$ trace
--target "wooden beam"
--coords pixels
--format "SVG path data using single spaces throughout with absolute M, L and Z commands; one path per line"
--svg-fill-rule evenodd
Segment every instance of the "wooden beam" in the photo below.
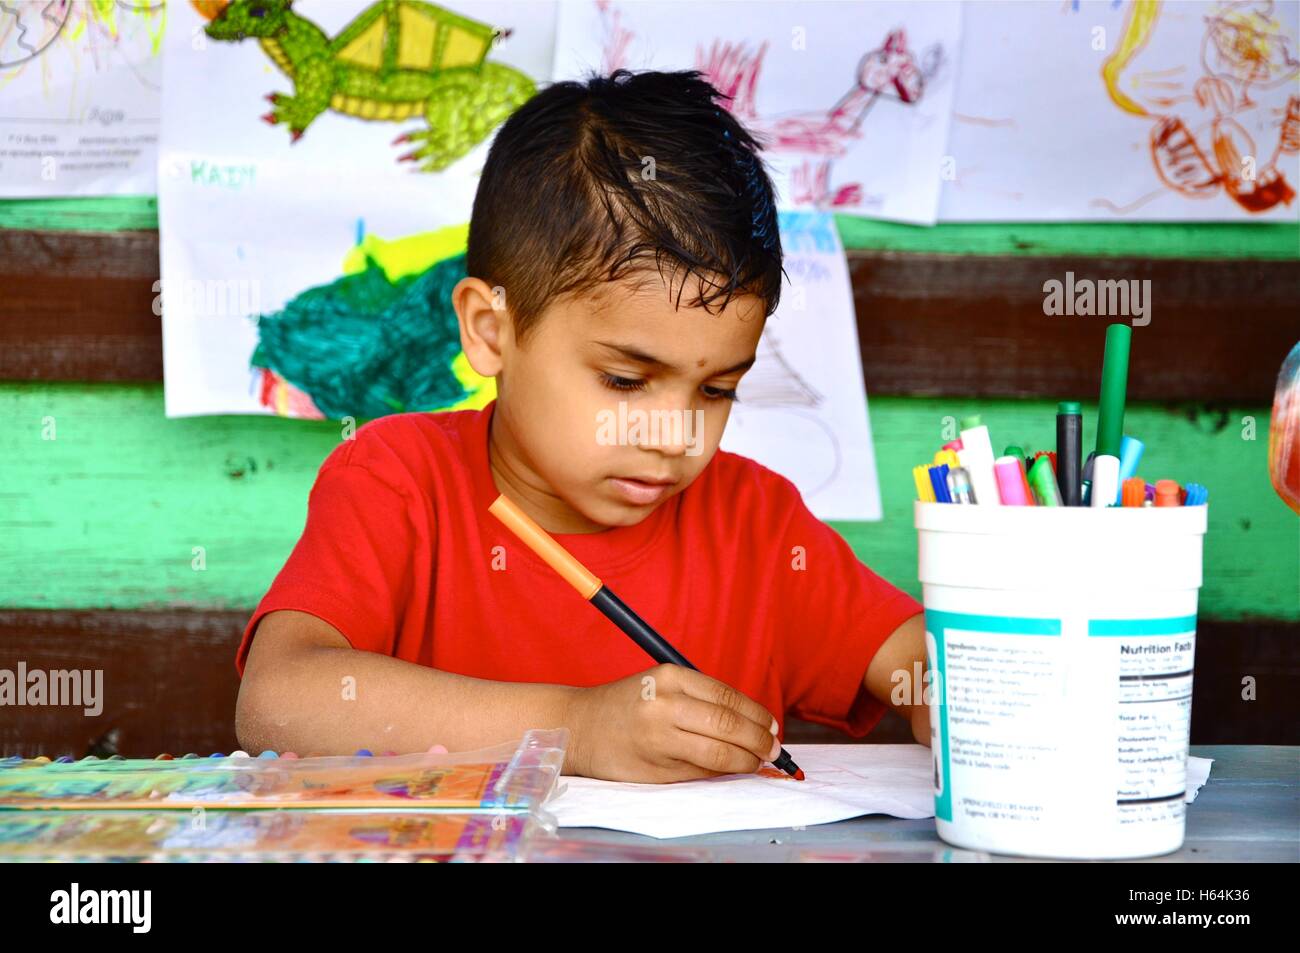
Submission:
M 1043 286 L 1048 280 L 1150 281 L 1150 324 L 1136 328 L 1129 396 L 1133 400 L 1269 404 L 1282 359 L 1297 339 L 1296 302 L 1300 300 L 1300 261 L 1236 259 L 1224 260 L 940 255 L 916 253 L 852 251 L 849 258 L 866 386 L 869 394 L 1090 399 L 1097 391 L 1106 316 L 1045 315 Z M 159 257 L 156 231 L 93 233 L 0 230 L 0 380 L 157 381 L 162 379 L 161 321 L 153 312 Z
M 94 718 L 73 707 L 13 708 L 0 716 L 0 756 L 120 755 L 149 758 L 161 753 L 228 753 L 238 747 L 233 723 L 238 683 L 233 661 L 240 634 L 253 610 L 224 611 L 167 610 L 129 611 L 0 610 L 0 667 L 13 671 L 21 660 L 28 669 L 97 669 L 103 671 L 103 712 Z M 1203 618 L 1198 627 L 1191 744 L 1300 744 L 1300 623 L 1268 621 L 1227 622 Z M 847 742 L 847 737 L 829 728 L 791 719 L 785 740 L 790 743 Z M 888 715 L 866 740 L 873 743 L 911 743 L 910 730 L 902 719 Z M 1244 678 L 1254 679 L 1255 700 L 1242 699 Z
M 0 231 L 0 380 L 160 381 L 163 373 L 161 318 L 154 314 L 154 284 L 159 274 L 158 232 L 148 231 L 97 233 L 44 231 Z

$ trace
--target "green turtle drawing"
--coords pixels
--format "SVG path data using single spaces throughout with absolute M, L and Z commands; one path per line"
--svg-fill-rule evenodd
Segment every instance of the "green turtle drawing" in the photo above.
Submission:
M 267 96 L 275 108 L 262 119 L 286 126 L 294 143 L 326 109 L 368 121 L 398 122 L 422 115 L 428 128 L 400 135 L 393 144 L 414 143 L 418 147 L 398 159 L 417 163 L 421 171 L 438 172 L 466 154 L 535 92 L 534 80 L 514 68 L 485 60 L 494 40 L 509 34 L 420 0 L 379 0 L 364 10 L 335 37 L 329 38 L 320 27 L 292 11 L 292 0 L 234 0 L 218 9 L 204 30 L 212 40 L 234 42 L 253 37 L 280 70 L 294 82 L 294 95 L 274 93 Z

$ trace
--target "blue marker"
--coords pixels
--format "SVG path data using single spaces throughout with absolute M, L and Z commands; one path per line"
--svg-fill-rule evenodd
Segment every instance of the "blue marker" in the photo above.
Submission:
M 1202 505 L 1208 504 L 1208 489 L 1202 485 L 1194 483 L 1190 483 L 1185 486 L 1186 492 L 1185 506 Z
M 934 489 L 936 502 L 945 503 L 953 502 L 948 489 L 947 479 L 949 471 L 947 463 L 929 467 L 931 483 Z
M 1122 489 L 1123 481 L 1137 475 L 1137 471 L 1144 451 L 1144 446 L 1143 442 L 1124 434 L 1121 441 L 1120 454 L 1120 484 Z M 1115 505 L 1120 505 L 1118 498 Z

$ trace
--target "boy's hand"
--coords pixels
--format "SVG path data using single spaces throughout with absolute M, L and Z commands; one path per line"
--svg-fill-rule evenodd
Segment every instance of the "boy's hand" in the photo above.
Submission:
M 571 773 L 608 780 L 659 783 L 757 771 L 761 764 L 778 756 L 780 745 L 774 733 L 776 722 L 770 711 L 726 684 L 698 672 L 672 664 L 663 664 L 612 683 L 575 690 L 566 722 L 571 731 Z

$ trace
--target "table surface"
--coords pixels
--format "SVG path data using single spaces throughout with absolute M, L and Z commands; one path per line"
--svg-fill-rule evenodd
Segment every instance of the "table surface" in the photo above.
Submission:
M 624 850 L 619 859 L 666 860 L 675 859 L 774 862 L 803 859 L 800 850 L 816 851 L 816 859 L 828 859 L 827 852 L 849 861 L 1022 862 L 1033 859 L 954 848 L 938 838 L 934 818 L 910 819 L 874 815 L 799 829 L 787 828 L 730 832 L 666 839 L 596 828 L 561 828 L 553 846 L 539 847 L 539 859 L 600 860 L 612 844 Z M 1187 810 L 1185 840 L 1181 850 L 1141 862 L 1300 862 L 1300 746 L 1192 745 L 1190 755 L 1213 759 L 1209 778 Z

